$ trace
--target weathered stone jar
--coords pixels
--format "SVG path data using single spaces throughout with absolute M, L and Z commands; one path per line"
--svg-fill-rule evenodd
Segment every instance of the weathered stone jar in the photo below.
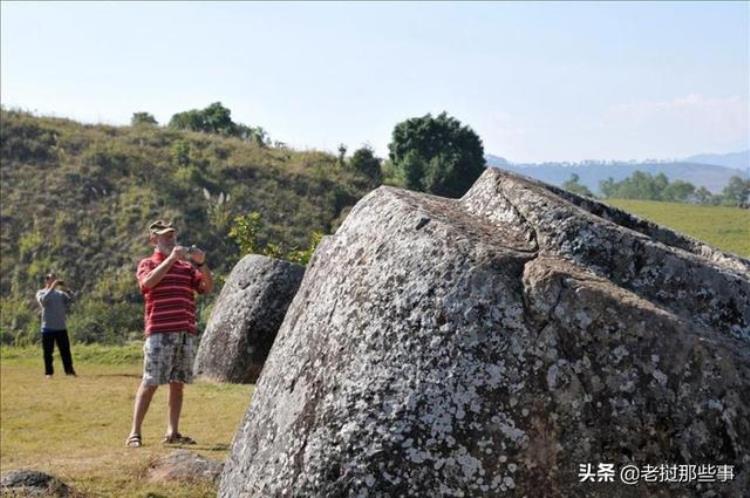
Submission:
M 194 370 L 196 375 L 218 381 L 237 383 L 252 383 L 257 380 L 287 310 L 299 286 L 304 274 L 304 266 L 258 255 L 248 255 L 237 264 L 226 281 L 214 306 L 196 356 Z
M 750 263 L 611 208 L 521 177 L 489 169 L 461 200 L 450 200 L 382 186 L 357 204 L 337 233 L 319 246 L 282 325 L 222 474 L 220 497 L 312 496 L 615 496 L 742 496 L 750 484 Z M 611 463 L 618 472 L 625 465 L 733 464 L 734 478 L 725 482 L 636 484 L 581 482 L 581 464 Z

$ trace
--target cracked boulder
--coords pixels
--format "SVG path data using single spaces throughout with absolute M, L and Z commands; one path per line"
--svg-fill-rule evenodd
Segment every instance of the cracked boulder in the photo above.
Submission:
M 310 496 L 515 496 L 522 497 L 741 496 L 750 486 L 750 262 L 598 203 L 528 179 L 488 169 L 461 200 L 451 200 L 382 186 L 359 201 L 335 235 L 321 242 L 284 320 L 222 474 L 220 497 Z M 600 469 L 599 464 L 612 465 L 617 472 L 625 466 L 686 466 L 693 482 L 621 483 L 619 473 L 609 482 L 592 481 L 582 468 Z
M 221 382 L 244 383 L 254 383 L 259 375 L 289 306 L 301 282 L 305 269 L 300 265 L 259 255 L 247 255 L 234 267 L 215 303 L 197 353 L 194 365 L 195 375 Z

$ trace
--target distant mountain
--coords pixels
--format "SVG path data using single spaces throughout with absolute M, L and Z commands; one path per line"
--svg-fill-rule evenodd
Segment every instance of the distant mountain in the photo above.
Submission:
M 633 163 L 599 162 L 588 162 L 581 164 L 559 163 L 525 164 L 515 164 L 497 156 L 487 155 L 486 160 L 489 166 L 516 172 L 558 186 L 570 178 L 572 174 L 578 174 L 580 182 L 594 192 L 599 192 L 599 183 L 611 177 L 616 181 L 624 180 L 638 170 L 655 175 L 663 172 L 671 181 L 678 180 L 688 181 L 698 187 L 703 186 L 713 193 L 719 193 L 726 185 L 732 176 L 750 177 L 750 171 L 744 169 L 732 168 L 719 165 L 703 164 L 692 162 L 655 162 Z
M 734 153 L 720 154 L 701 154 L 692 156 L 685 159 L 686 162 L 706 164 L 721 166 L 747 171 L 750 170 L 750 149 Z
M 490 154 L 485 155 L 485 159 L 489 165 L 496 167 L 502 167 L 511 163 L 503 157 L 497 156 Z

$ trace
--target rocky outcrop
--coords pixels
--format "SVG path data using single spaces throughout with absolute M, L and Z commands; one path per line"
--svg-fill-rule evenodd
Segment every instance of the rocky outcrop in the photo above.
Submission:
M 186 450 L 177 450 L 156 461 L 150 465 L 147 474 L 148 480 L 154 482 L 193 482 L 203 480 L 212 482 L 216 481 L 220 474 L 223 466 L 222 462 L 210 460 Z
M 276 339 L 253 400 L 238 431 L 220 483 L 220 496 L 536 496 L 741 496 L 750 486 L 750 263 L 604 205 L 521 177 L 488 169 L 461 200 L 449 200 L 381 186 L 358 203 L 337 232 L 319 246 Z M 648 472 L 647 466 L 685 466 L 690 482 L 649 482 L 644 478 L 631 485 L 622 484 L 619 472 L 629 464 Z M 706 475 L 700 465 L 713 465 L 713 482 Z M 612 482 L 608 482 L 607 466 L 613 465 Z
M 213 309 L 199 347 L 194 366 L 194 374 L 220 382 L 253 383 L 258 377 L 288 308 L 299 286 L 305 271 L 303 266 L 258 255 L 250 255 L 243 258 L 235 267 L 226 281 Z
M 68 497 L 74 494 L 69 486 L 54 476 L 39 471 L 24 469 L 7 471 L 0 476 L 0 495 L 6 497 L 28 498 L 35 497 Z

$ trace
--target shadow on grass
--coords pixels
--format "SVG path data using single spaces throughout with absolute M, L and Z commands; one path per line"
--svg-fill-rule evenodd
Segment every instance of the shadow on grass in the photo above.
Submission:
M 111 374 L 99 374 L 87 375 L 87 377 L 98 378 L 114 378 L 118 377 L 133 378 L 138 378 L 138 379 L 142 378 L 142 374 L 122 373 L 113 373 Z
M 202 447 L 197 448 L 200 449 L 204 451 L 213 451 L 220 452 L 227 451 L 231 448 L 229 444 L 215 444 L 217 445 L 208 446 L 201 448 Z

